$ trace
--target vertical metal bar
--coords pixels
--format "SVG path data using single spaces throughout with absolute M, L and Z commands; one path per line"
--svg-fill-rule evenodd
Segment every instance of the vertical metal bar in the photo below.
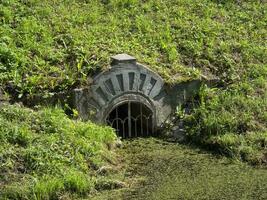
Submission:
M 152 128 L 151 126 L 151 133 L 153 137 L 154 135 L 154 122 L 153 115 L 151 115 L 151 124 Z
M 140 114 L 141 128 L 141 136 L 143 136 L 143 119 L 142 121 L 143 117 L 142 109 L 142 105 L 140 102 Z
M 122 121 L 123 127 L 123 138 L 125 138 L 125 121 Z
M 137 137 L 137 120 L 135 118 L 134 122 L 135 120 L 135 137 Z
M 116 130 L 118 135 L 119 133 L 119 127 L 118 122 L 119 124 L 118 119 L 118 107 L 116 107 Z
M 128 124 L 129 138 L 131 138 L 131 130 L 132 132 L 131 127 L 131 103 L 129 100 L 128 105 Z
M 146 118 L 146 136 L 149 136 L 149 130 L 148 125 L 149 121 L 148 123 L 149 118 Z

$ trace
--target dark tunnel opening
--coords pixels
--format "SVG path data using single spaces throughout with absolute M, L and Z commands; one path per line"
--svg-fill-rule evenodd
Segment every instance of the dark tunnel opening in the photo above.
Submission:
M 119 105 L 114 108 L 109 114 L 106 119 L 107 124 L 113 127 L 116 131 L 117 135 L 123 138 L 144 137 L 152 136 L 154 135 L 153 124 L 153 113 L 150 108 L 149 108 L 145 105 L 143 103 L 137 102 L 133 102 L 129 101 Z

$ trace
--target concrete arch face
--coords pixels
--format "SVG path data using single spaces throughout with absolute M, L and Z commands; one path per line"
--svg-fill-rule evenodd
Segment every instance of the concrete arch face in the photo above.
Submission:
M 147 106 L 153 112 L 153 125 L 155 130 L 159 129 L 175 110 L 177 105 L 183 103 L 187 97 L 191 96 L 195 89 L 200 85 L 196 82 L 180 84 L 170 88 L 165 85 L 163 80 L 159 75 L 143 65 L 136 62 L 135 58 L 132 57 L 125 54 L 114 56 L 112 59 L 111 67 L 107 70 L 97 75 L 89 86 L 85 88 L 75 89 L 74 92 L 74 107 L 78 110 L 79 114 L 82 119 L 89 119 L 98 123 L 105 123 L 108 113 L 110 113 L 114 107 L 125 102 L 139 102 Z
M 91 87 L 91 94 L 88 103 L 90 107 L 94 107 L 96 111 L 96 119 L 100 122 L 104 122 L 107 114 L 112 108 L 112 106 L 124 101 L 134 101 L 142 103 L 146 105 L 153 110 L 153 115 L 157 116 L 159 109 L 157 108 L 158 104 L 157 105 L 156 99 L 162 90 L 164 83 L 160 76 L 143 66 L 139 64 L 128 63 L 126 64 L 121 64 L 113 65 L 111 69 L 100 74 L 94 78 L 93 84 Z M 157 120 L 155 117 L 155 124 L 157 124 Z

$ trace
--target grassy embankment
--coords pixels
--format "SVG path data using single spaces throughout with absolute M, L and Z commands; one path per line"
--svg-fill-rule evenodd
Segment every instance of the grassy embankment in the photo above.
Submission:
M 266 162 L 267 84 L 266 28 L 267 14 L 267 4 L 262 1 L 222 1 L 168 0 L 164 1 L 156 0 L 141 1 L 137 0 L 125 0 L 60 1 L 40 0 L 19 1 L 11 0 L 9 1 L 0 1 L 0 80 L 3 88 L 19 98 L 26 99 L 35 94 L 41 94 L 45 97 L 60 91 L 67 90 L 76 86 L 86 84 L 90 76 L 100 69 L 104 69 L 108 64 L 110 55 L 123 52 L 133 55 L 141 62 L 145 63 L 162 75 L 166 82 L 171 83 L 197 78 L 200 74 L 215 75 L 221 80 L 220 89 L 204 89 L 200 96 L 200 107 L 190 116 L 184 116 L 186 121 L 189 125 L 188 135 L 195 141 L 232 156 L 255 163 L 261 163 Z
M 108 127 L 101 127 L 94 124 L 71 120 L 66 116 L 62 110 L 56 108 L 52 109 L 48 108 L 37 111 L 30 110 L 17 105 L 1 105 L 0 110 L 0 199 L 32 199 L 46 200 L 57 199 L 73 199 L 95 193 L 98 189 L 110 189 L 122 186 L 120 182 L 120 173 L 115 172 L 118 168 L 116 155 L 111 148 L 115 143 L 116 137 L 112 129 Z

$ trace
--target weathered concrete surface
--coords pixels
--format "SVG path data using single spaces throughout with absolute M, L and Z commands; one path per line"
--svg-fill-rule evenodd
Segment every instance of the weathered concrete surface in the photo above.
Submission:
M 98 123 L 105 123 L 106 118 L 111 110 L 119 104 L 123 102 L 131 101 L 143 103 L 151 109 L 153 113 L 154 129 L 158 130 L 164 123 L 175 111 L 177 106 L 186 102 L 191 97 L 197 93 L 201 84 L 200 80 L 196 80 L 184 83 L 177 84 L 171 87 L 165 84 L 163 80 L 159 75 L 143 65 L 136 62 L 136 59 L 126 54 L 120 54 L 112 57 L 111 67 L 107 70 L 94 77 L 92 84 L 85 88 L 78 88 L 73 91 L 73 105 L 78 111 L 81 118 L 86 120 L 89 119 Z

